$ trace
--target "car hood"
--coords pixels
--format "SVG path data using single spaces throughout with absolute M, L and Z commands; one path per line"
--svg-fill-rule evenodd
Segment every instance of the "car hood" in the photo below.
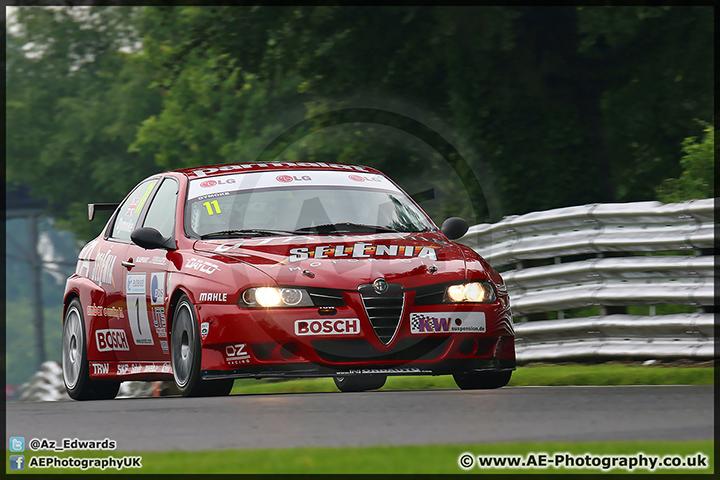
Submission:
M 390 233 L 359 235 L 285 236 L 238 239 L 196 241 L 194 251 L 212 255 L 218 260 L 242 262 L 251 265 L 269 276 L 282 285 L 300 285 L 346 289 L 357 289 L 358 285 L 382 278 L 391 283 L 399 283 L 408 288 L 466 278 L 467 272 L 465 254 L 462 248 L 436 233 Z

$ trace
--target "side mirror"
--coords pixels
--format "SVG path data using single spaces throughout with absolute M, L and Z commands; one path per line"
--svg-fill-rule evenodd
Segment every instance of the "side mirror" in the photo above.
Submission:
M 158 249 L 175 250 L 166 245 L 169 240 L 161 235 L 157 229 L 150 227 L 142 227 L 133 231 L 130 236 L 131 240 L 137 245 L 145 249 Z
M 441 227 L 441 230 L 446 237 L 451 240 L 455 240 L 460 238 L 469 230 L 469 225 L 467 221 L 462 218 L 458 217 L 450 217 L 444 221 Z

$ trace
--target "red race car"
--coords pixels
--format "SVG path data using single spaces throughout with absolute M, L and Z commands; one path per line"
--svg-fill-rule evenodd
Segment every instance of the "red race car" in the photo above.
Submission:
M 271 162 L 206 166 L 161 173 L 142 180 L 120 204 L 89 204 L 90 219 L 96 209 L 115 209 L 103 232 L 80 251 L 76 269 L 65 285 L 62 345 L 63 377 L 69 395 L 76 400 L 114 398 L 123 380 L 173 380 L 183 396 L 228 395 L 236 378 L 293 377 L 333 377 L 340 391 L 363 391 L 382 387 L 388 375 L 452 375 L 461 389 L 496 388 L 507 384 L 515 367 L 514 331 L 506 288 L 500 275 L 470 248 L 451 241 L 465 234 L 469 224 L 456 216 L 445 221 L 441 230 L 398 185 L 371 167 L 318 162 Z

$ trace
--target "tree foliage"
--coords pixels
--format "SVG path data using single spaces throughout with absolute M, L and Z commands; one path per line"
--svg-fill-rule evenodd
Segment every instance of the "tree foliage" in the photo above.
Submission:
M 706 125 L 702 138 L 694 137 L 686 138 L 683 142 L 683 150 L 685 154 L 680 162 L 683 170 L 679 178 L 665 179 L 656 189 L 658 197 L 661 201 L 668 203 L 700 198 L 710 198 L 714 196 L 714 126 Z
M 681 139 L 702 133 L 694 119 L 713 124 L 713 7 L 653 6 L 602 7 L 596 6 L 505 6 L 485 7 L 335 6 L 308 6 L 77 8 L 20 9 L 17 33 L 8 33 L 8 180 L 34 185 L 36 194 L 51 201 L 56 214 L 87 238 L 93 230 L 82 220 L 85 202 L 118 200 L 144 176 L 162 170 L 194 165 L 255 160 L 260 155 L 360 163 L 380 167 L 412 193 L 434 187 L 440 198 L 425 205 L 436 220 L 461 212 L 474 222 L 498 220 L 502 215 L 586 203 L 653 199 L 656 185 L 669 176 L 680 176 Z
M 124 53 L 121 49 L 132 45 L 138 35 L 132 31 L 137 10 L 117 7 L 86 9 L 18 8 L 17 19 L 21 29 L 15 33 L 8 33 L 7 118 L 7 181 L 28 184 L 36 197 L 49 200 L 51 213 L 60 219 L 59 226 L 67 226 L 85 238 L 95 237 L 101 225 L 87 222 L 87 202 L 119 202 L 137 180 L 156 171 L 153 156 L 128 152 L 128 145 L 134 140 L 141 121 L 160 108 L 160 95 L 147 87 L 152 80 L 142 54 Z

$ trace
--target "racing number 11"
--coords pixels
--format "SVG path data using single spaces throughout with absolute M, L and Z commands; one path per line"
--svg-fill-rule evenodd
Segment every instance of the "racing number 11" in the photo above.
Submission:
M 212 208 L 214 205 L 215 209 L 215 213 L 221 213 L 221 211 L 217 200 L 213 200 L 212 202 L 204 202 L 203 204 L 207 209 L 209 215 L 213 215 L 213 210 Z

